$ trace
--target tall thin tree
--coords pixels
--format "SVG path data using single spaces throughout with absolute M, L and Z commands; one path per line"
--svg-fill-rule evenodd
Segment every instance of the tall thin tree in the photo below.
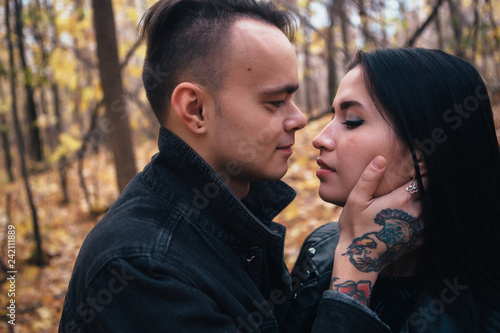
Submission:
M 97 54 L 99 62 L 99 69 L 106 110 L 106 116 L 112 125 L 109 128 L 107 135 L 114 157 L 117 180 L 119 190 L 123 191 L 127 183 L 134 177 L 137 172 L 130 128 L 129 119 L 123 86 L 118 53 L 117 42 L 113 9 L 111 0 L 92 0 L 94 16 L 94 24 L 97 46 Z
M 39 127 L 37 123 L 37 118 L 36 107 L 34 99 L 34 90 L 32 82 L 32 75 L 31 70 L 27 63 L 24 43 L 24 39 L 22 15 L 22 0 L 13 0 L 15 11 L 16 30 L 18 48 L 22 67 L 24 74 L 24 84 L 26 92 L 26 100 L 27 104 L 26 109 L 26 116 L 28 123 L 30 143 L 29 148 L 30 155 L 32 160 L 39 162 L 43 161 L 43 153 L 42 144 Z
M 343 45 L 344 61 L 343 63 L 345 67 L 349 61 L 351 57 L 349 50 L 349 32 L 350 28 L 348 16 L 346 12 L 346 4 L 345 0 L 337 0 L 335 5 L 340 21 L 341 25 L 342 41 Z
M 460 0 L 447 0 L 449 6 L 451 19 L 451 23 L 455 38 L 455 49 L 454 51 L 455 55 L 463 58 L 467 58 L 463 46 L 463 33 L 464 21 L 462 13 L 462 5 Z
M 26 164 L 25 155 L 25 150 L 23 137 L 17 113 L 16 73 L 16 69 L 14 57 L 14 49 L 12 39 L 10 24 L 10 10 L 9 1 L 5 1 L 5 10 L 6 36 L 9 56 L 10 74 L 10 84 L 12 97 L 11 102 L 12 114 L 15 132 L 16 131 L 18 152 L 20 158 L 21 172 L 24 182 L 26 192 L 32 216 L 33 228 L 36 250 L 33 258 L 35 263 L 39 266 L 43 266 L 44 262 L 42 248 L 42 241 L 39 230 L 37 212 L 30 186 Z
M 328 104 L 326 105 L 331 105 L 337 90 L 338 80 L 337 82 L 336 56 L 337 51 L 335 33 L 335 19 L 336 13 L 334 3 L 335 0 L 329 0 L 327 3 L 327 12 L 330 22 L 328 27 L 327 36 L 327 57 L 328 79 L 329 94 L 328 99 Z
M 305 86 L 305 111 L 309 119 L 312 115 L 313 109 L 312 99 L 313 97 L 311 93 L 312 91 L 312 74 L 311 61 L 310 46 L 312 39 L 312 31 L 304 24 L 303 30 L 304 38 L 303 52 L 304 56 L 304 78 L 303 78 Z M 310 1 L 307 1 L 304 9 L 305 13 L 305 17 L 310 17 Z
M 9 133 L 10 129 L 7 123 L 7 118 L 4 113 L 0 113 L 0 136 L 2 143 L 4 154 L 5 169 L 8 176 L 9 182 L 14 182 L 14 175 L 12 169 L 13 169 L 12 162 L 12 157 L 10 149 L 9 138 Z M 0 85 L 0 98 L 5 101 L 4 94 L 3 87 L 4 86 Z M 7 73 L 2 70 L 0 74 L 9 80 Z
M 56 136 L 59 138 L 62 133 L 64 128 L 64 124 L 61 109 L 59 85 L 53 75 L 49 78 L 52 94 L 53 108 L 56 122 L 54 127 Z M 58 166 L 60 184 L 63 196 L 62 203 L 65 204 L 69 202 L 67 174 L 68 160 L 66 156 L 62 155 L 57 162 Z M 58 34 L 56 22 L 56 14 L 54 6 L 54 3 L 50 3 L 46 0 L 44 3 L 48 16 L 49 24 L 51 28 L 52 32 L 49 45 L 53 51 L 58 47 Z

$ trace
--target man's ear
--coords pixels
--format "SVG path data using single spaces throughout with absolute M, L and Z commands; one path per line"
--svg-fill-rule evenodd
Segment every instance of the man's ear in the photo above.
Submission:
M 207 129 L 206 114 L 204 107 L 208 97 L 206 90 L 195 84 L 188 82 L 182 82 L 173 90 L 171 101 L 173 110 L 184 125 L 192 132 L 196 134 L 205 134 Z

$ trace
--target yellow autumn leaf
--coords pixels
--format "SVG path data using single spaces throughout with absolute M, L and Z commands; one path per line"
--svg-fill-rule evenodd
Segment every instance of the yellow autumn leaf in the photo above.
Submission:
M 139 14 L 135 8 L 131 7 L 127 7 L 125 10 L 125 13 L 127 17 L 131 22 L 138 23 L 139 21 Z
M 81 145 L 81 140 L 77 139 L 70 135 L 66 133 L 62 133 L 59 137 L 59 144 L 56 149 L 54 153 L 50 156 L 49 161 L 53 163 L 57 162 L 62 156 L 66 156 L 77 151 Z
M 57 48 L 50 54 L 49 65 L 52 69 L 53 74 L 54 78 L 58 83 L 71 89 L 76 89 L 77 84 L 78 75 L 67 75 L 69 74 L 76 73 L 76 66 L 77 64 L 74 58 L 65 50 Z

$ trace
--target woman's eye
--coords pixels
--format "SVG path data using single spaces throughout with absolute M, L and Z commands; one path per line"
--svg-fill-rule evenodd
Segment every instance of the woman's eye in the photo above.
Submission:
M 347 125 L 346 126 L 346 128 L 349 129 L 353 129 L 363 124 L 364 122 L 365 121 L 360 119 L 358 120 L 347 120 L 341 124 Z

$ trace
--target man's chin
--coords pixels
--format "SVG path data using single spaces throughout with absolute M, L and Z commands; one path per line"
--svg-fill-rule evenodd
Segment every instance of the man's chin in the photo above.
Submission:
M 280 180 L 285 176 L 286 172 L 286 171 L 283 172 L 275 173 L 264 175 L 263 175 L 253 178 L 252 182 L 275 182 Z
M 288 170 L 288 164 L 280 171 L 276 172 L 273 178 L 273 181 L 277 181 L 281 179 L 287 174 Z

